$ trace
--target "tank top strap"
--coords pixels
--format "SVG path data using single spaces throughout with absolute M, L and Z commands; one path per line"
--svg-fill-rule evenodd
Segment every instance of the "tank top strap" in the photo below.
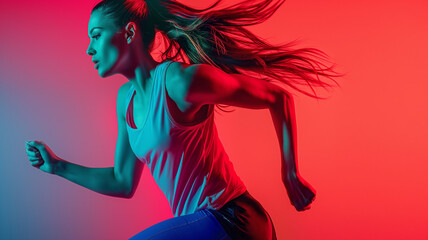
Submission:
M 156 82 L 157 80 L 157 85 L 160 91 L 156 91 L 160 93 L 164 92 L 161 90 L 164 88 L 166 79 L 166 71 L 168 67 L 172 62 L 173 61 L 167 61 L 161 64 L 163 65 L 160 68 L 158 72 Z
M 126 97 L 125 106 L 124 110 L 125 108 L 125 117 L 128 113 L 128 107 L 131 99 L 134 92 L 134 88 L 132 84 L 131 85 L 130 89 L 129 87 Z
M 162 89 L 164 80 L 166 77 L 166 70 L 168 66 L 173 62 L 171 61 L 166 61 L 158 65 L 154 75 L 154 84 L 156 85 L 152 86 L 157 88 L 153 90 L 157 90 Z M 128 91 L 126 96 L 125 107 L 125 114 L 127 114 L 127 110 L 130 103 L 132 97 L 135 91 L 135 90 L 132 84 Z M 156 92 L 158 91 L 154 91 L 152 92 Z M 153 95 L 152 98 L 154 97 Z

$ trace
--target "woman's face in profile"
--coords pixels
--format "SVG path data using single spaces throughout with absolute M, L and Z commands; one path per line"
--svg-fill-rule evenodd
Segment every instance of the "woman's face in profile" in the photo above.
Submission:
M 125 38 L 114 24 L 113 20 L 107 17 L 99 10 L 95 10 L 91 15 L 88 26 L 88 34 L 90 39 L 90 43 L 87 50 L 88 55 L 92 56 L 92 61 L 96 63 L 95 67 L 101 77 L 107 77 L 120 72 L 118 64 L 125 46 L 126 48 Z

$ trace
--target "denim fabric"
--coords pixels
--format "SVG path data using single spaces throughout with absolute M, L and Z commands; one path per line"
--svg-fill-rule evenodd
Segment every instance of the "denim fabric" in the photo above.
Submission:
M 133 236 L 130 240 L 201 240 L 231 240 L 231 239 L 224 230 L 212 213 L 205 208 L 194 213 L 168 219 L 152 226 Z
M 260 203 L 256 200 L 246 191 L 245 193 L 227 203 L 220 210 L 208 209 L 200 210 L 194 213 L 173 218 L 167 220 L 154 225 L 139 233 L 129 240 L 164 240 L 168 239 L 181 240 L 190 240 L 194 239 L 203 240 L 221 240 L 225 239 L 230 240 L 277 240 L 276 235 L 272 220 L 269 215 L 264 209 Z

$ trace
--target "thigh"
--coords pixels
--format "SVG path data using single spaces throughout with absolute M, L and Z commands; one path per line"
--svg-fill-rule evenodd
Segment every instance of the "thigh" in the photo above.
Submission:
M 176 217 L 166 220 L 154 225 L 133 236 L 130 240 L 165 240 L 169 239 L 182 240 L 190 240 L 194 239 L 203 240 L 229 240 L 231 239 L 224 230 L 220 224 L 210 211 L 203 209 L 191 214 Z

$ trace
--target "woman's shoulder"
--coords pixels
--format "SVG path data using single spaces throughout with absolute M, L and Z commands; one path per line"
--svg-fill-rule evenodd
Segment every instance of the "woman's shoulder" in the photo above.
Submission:
M 209 64 L 199 63 L 198 65 L 197 63 L 189 64 L 181 62 L 176 62 L 172 61 L 168 67 L 166 71 L 167 71 L 167 79 L 170 80 L 176 80 L 184 84 L 190 84 L 195 77 L 198 76 L 205 76 L 209 75 L 213 73 L 217 73 L 220 69 Z
M 172 61 L 169 65 L 166 70 L 166 82 L 168 82 L 167 86 L 168 85 L 172 86 L 170 90 L 175 91 L 186 90 L 189 86 L 193 78 L 195 73 L 199 66 L 204 65 L 202 64 L 189 64 L 181 62 L 176 62 Z
M 192 64 L 188 64 L 181 62 L 176 62 L 172 61 L 169 65 L 166 70 L 166 77 L 165 81 L 167 90 L 169 95 L 175 100 L 180 100 L 176 98 L 184 97 L 183 96 L 184 92 L 186 88 L 186 83 L 188 79 L 189 76 L 186 76 L 185 72 L 188 67 L 192 66 Z
M 182 76 L 186 69 L 187 69 L 190 67 L 195 66 L 195 64 L 188 64 L 183 62 L 179 62 L 171 61 L 167 69 L 167 76 L 170 80 L 172 78 L 174 79 Z
M 171 63 L 166 70 L 166 74 L 165 85 L 168 97 L 174 102 L 180 112 L 191 116 L 201 108 L 202 104 L 197 104 L 186 101 L 189 89 L 192 76 L 188 74 L 187 70 L 197 64 L 188 64 L 181 62 L 171 62 Z

